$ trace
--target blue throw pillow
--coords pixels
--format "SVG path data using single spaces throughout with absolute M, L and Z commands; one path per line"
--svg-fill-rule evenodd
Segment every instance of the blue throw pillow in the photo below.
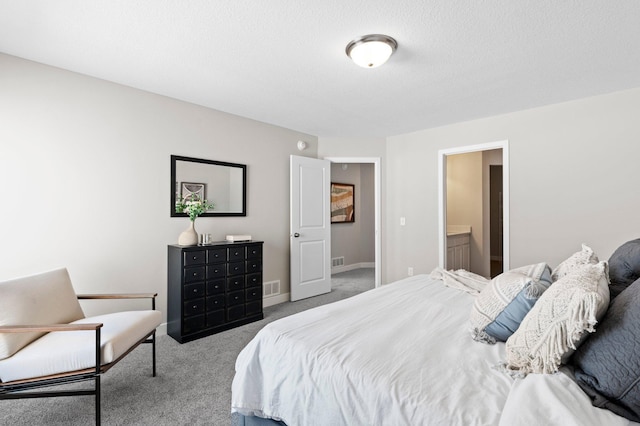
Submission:
M 477 296 L 472 308 L 470 317 L 472 338 L 477 341 L 488 343 L 494 343 L 498 341 L 506 341 L 515 331 L 526 315 L 538 299 L 551 284 L 551 269 L 545 262 L 522 267 L 505 272 L 495 277 Z
M 491 323 L 485 328 L 485 332 L 499 341 L 506 341 L 518 328 L 524 318 L 544 292 L 552 283 L 550 268 L 547 266 L 544 270 L 538 281 L 533 280 L 518 293 L 517 295 Z

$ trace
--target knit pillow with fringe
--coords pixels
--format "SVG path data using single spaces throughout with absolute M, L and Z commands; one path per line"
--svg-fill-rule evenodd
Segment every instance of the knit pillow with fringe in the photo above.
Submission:
M 591 248 L 585 244 L 582 244 L 581 250 L 573 254 L 568 258 L 559 264 L 552 272 L 552 279 L 554 282 L 566 275 L 574 271 L 578 270 L 583 266 L 589 264 L 596 264 L 599 260 L 597 256 Z
M 609 303 L 609 292 L 608 267 L 606 261 L 595 264 L 588 264 L 565 275 L 550 286 L 523 320 L 519 328 L 506 342 L 506 370 L 515 376 L 530 373 L 555 373 L 588 334 L 595 331 L 595 326 L 605 313 Z

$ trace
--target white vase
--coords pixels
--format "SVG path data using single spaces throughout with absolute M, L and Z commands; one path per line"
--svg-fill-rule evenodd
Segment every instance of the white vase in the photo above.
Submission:
M 195 221 L 190 221 L 190 225 L 188 229 L 181 233 L 179 237 L 178 244 L 182 246 L 190 246 L 197 245 L 198 241 L 198 235 L 194 227 L 195 222 Z

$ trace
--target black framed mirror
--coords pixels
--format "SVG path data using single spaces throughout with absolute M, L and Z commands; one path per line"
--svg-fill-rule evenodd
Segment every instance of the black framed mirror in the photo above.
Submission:
M 213 208 L 200 215 L 200 217 L 231 216 L 246 216 L 246 166 L 247 165 L 173 155 L 171 155 L 171 184 L 170 205 L 171 217 L 189 217 L 184 213 L 177 213 L 175 209 L 176 201 L 182 198 L 193 195 L 198 199 L 205 199 L 209 202 L 214 204 Z

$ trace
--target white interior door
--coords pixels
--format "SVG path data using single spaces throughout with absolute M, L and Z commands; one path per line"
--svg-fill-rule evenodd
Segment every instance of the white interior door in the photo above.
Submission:
M 330 161 L 291 155 L 290 160 L 290 236 L 291 301 L 299 300 L 331 291 L 331 235 L 330 212 Z

